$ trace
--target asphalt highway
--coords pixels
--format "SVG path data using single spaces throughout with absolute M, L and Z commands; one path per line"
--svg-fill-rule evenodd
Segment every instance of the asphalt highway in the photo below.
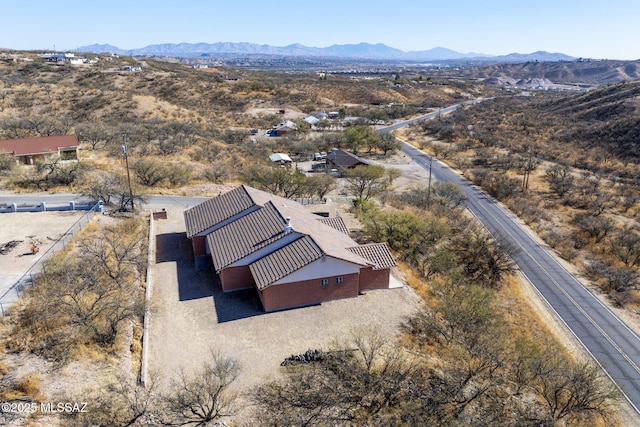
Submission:
M 546 246 L 539 243 L 515 220 L 513 214 L 504 209 L 491 198 L 445 165 L 433 159 L 431 166 L 434 179 L 457 183 L 468 196 L 466 206 L 494 236 L 501 238 L 517 250 L 513 257 L 516 265 L 605 372 L 616 384 L 636 412 L 640 414 L 640 344 L 640 338 L 619 318 L 603 304 L 574 276 L 561 265 Z M 403 144 L 403 152 L 428 171 L 431 158 L 421 151 L 407 144 Z

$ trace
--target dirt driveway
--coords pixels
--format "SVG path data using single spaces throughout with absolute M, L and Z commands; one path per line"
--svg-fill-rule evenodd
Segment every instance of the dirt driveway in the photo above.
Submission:
M 164 379 L 164 385 L 180 368 L 197 370 L 207 358 L 211 349 L 238 359 L 244 368 L 236 386 L 243 392 L 258 384 L 266 377 L 278 375 L 280 362 L 289 355 L 303 353 L 308 349 L 325 348 L 336 338 L 346 338 L 354 327 L 371 327 L 391 337 L 395 334 L 401 321 L 418 307 L 419 299 L 411 289 L 405 286 L 393 289 L 371 291 L 357 298 L 325 303 L 321 305 L 267 314 L 262 311 L 259 300 L 254 290 L 223 294 L 213 271 L 197 272 L 193 267 L 193 258 L 190 243 L 186 237 L 182 210 L 168 210 L 168 219 L 156 221 L 156 244 L 155 263 L 152 267 L 152 311 L 149 336 L 149 373 L 160 372 Z

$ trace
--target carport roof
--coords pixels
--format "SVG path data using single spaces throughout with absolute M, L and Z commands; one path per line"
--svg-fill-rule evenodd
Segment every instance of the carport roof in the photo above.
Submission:
M 397 266 L 395 261 L 386 244 L 384 243 L 372 243 L 348 248 L 349 251 L 358 255 L 374 264 L 373 269 L 376 270 L 389 268 Z

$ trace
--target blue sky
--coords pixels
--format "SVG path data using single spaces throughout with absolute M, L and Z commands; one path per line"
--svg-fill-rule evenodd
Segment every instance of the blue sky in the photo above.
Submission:
M 281 46 L 297 43 L 317 47 L 361 42 L 380 43 L 406 51 L 444 47 L 465 53 L 472 52 L 496 55 L 539 51 L 560 52 L 577 57 L 620 59 L 640 59 L 640 0 L 535 0 L 526 2 L 515 0 L 438 0 L 368 0 L 285 1 L 281 0 L 182 0 L 178 1 L 156 0 L 0 0 L 0 47 L 16 49 L 52 49 L 65 50 L 96 43 L 114 45 L 124 49 L 138 48 L 153 44 L 189 42 L 248 42 Z

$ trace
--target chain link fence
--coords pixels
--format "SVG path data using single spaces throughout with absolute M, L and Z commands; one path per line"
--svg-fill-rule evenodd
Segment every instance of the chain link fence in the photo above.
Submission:
M 18 299 L 24 290 L 33 283 L 36 276 L 42 272 L 44 263 L 49 258 L 56 253 L 60 252 L 69 244 L 71 240 L 92 218 L 95 214 L 103 212 L 104 206 L 104 202 L 98 202 L 71 226 L 54 245 L 49 248 L 13 285 L 0 298 L 0 314 L 4 317 L 6 312 Z

